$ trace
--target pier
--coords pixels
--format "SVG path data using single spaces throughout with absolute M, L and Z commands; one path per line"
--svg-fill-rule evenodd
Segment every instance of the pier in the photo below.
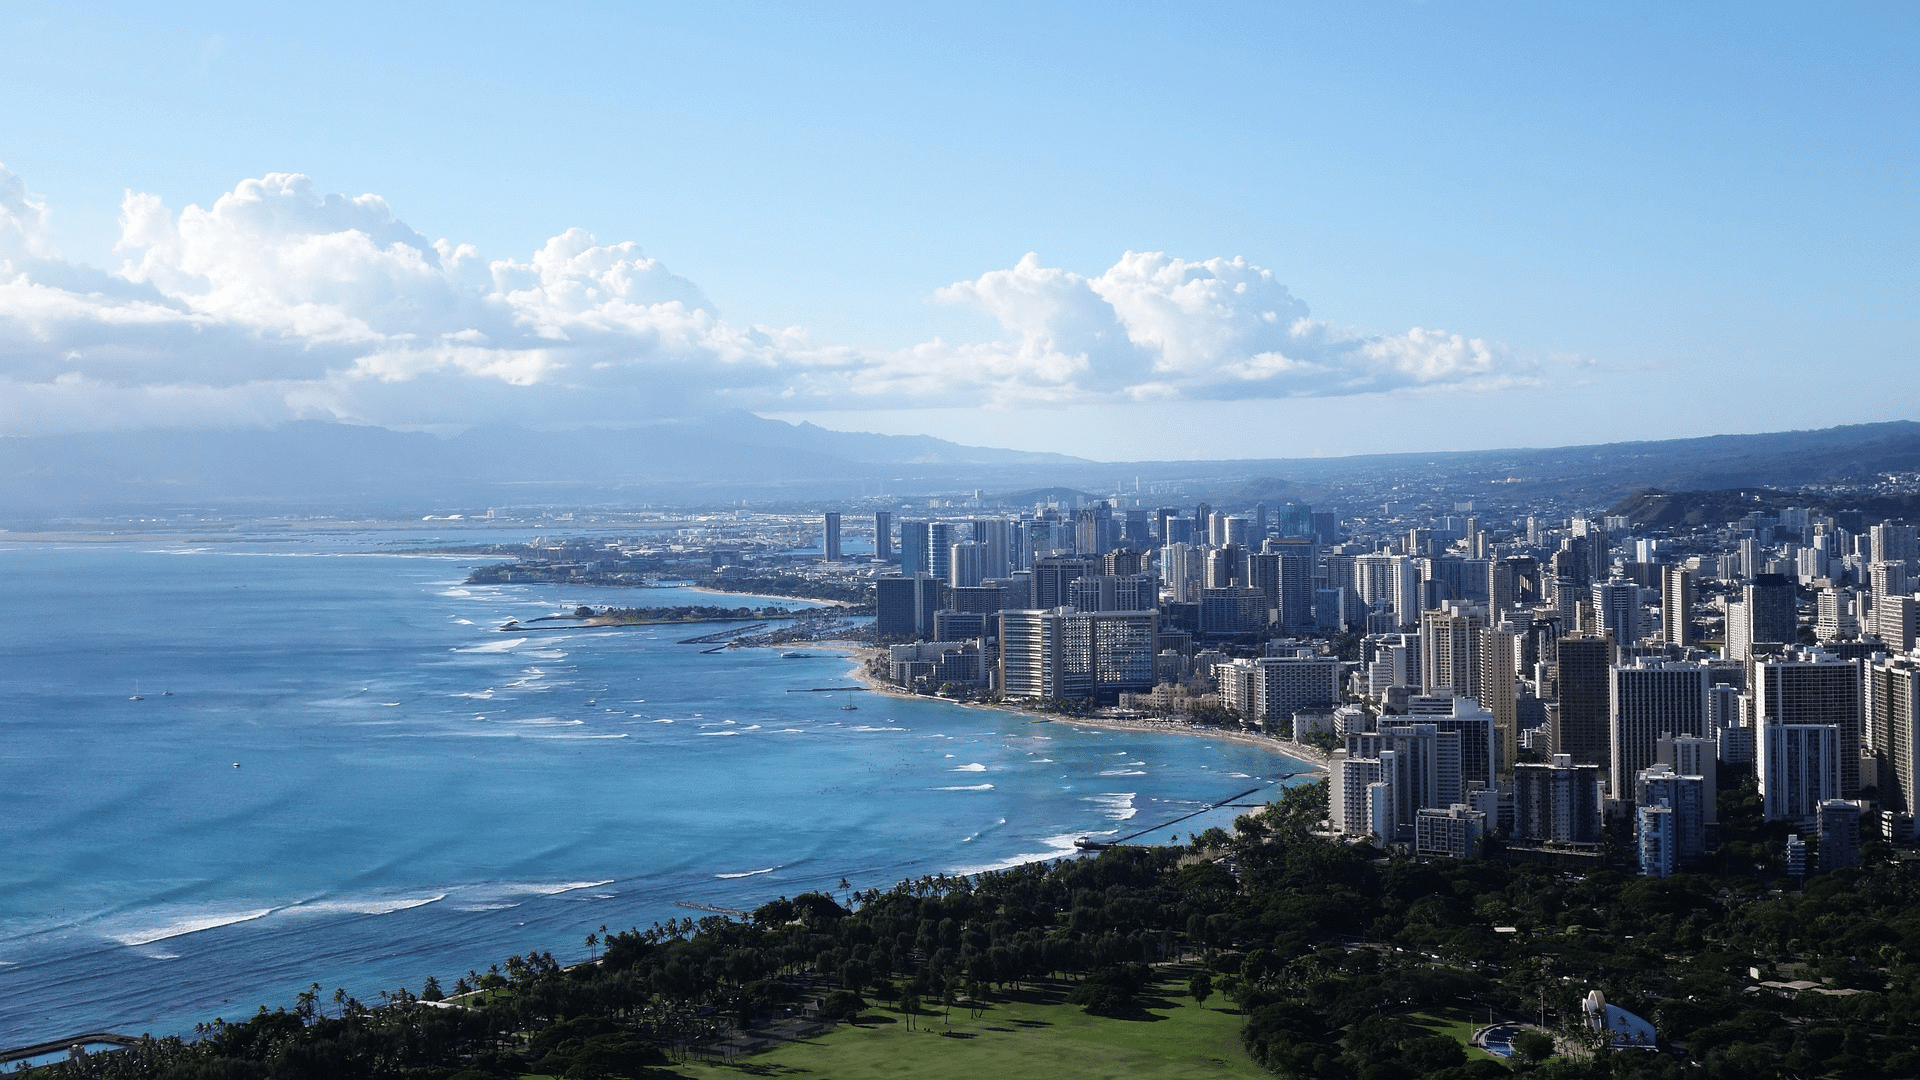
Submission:
M 66 1052 L 71 1057 L 83 1056 L 87 1046 L 109 1046 L 118 1048 L 136 1045 L 142 1040 L 138 1037 L 102 1032 L 81 1034 L 31 1045 L 0 1050 L 0 1065 Z

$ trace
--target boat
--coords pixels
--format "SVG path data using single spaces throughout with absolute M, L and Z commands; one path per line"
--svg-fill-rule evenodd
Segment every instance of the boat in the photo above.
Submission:
M 136 692 L 129 697 L 129 701 L 140 701 L 144 700 L 144 696 Z
M 781 658 L 786 659 L 793 659 L 812 658 L 812 654 L 795 651 L 787 651 L 780 654 Z

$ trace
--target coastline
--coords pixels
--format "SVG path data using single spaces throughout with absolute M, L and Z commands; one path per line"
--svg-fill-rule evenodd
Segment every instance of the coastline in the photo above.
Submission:
M 1329 757 L 1313 747 L 1248 731 L 1231 731 L 1167 719 L 1125 719 L 1110 717 L 1070 717 L 1024 709 L 1012 705 L 949 701 L 954 705 L 1017 715 L 1036 723 L 1051 723 L 1102 730 L 1174 735 L 1219 740 L 1264 750 L 1291 759 L 1308 767 L 1301 775 L 1327 772 Z M 852 663 L 848 674 L 871 692 L 902 699 L 924 699 L 924 695 L 912 694 L 872 675 L 867 669 L 867 659 L 876 652 L 872 646 L 850 641 L 823 641 L 810 643 L 810 647 L 845 650 Z

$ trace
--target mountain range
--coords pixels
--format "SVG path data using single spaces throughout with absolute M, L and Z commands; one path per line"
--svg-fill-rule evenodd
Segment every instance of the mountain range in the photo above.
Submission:
M 537 431 L 508 426 L 471 429 L 453 437 L 322 422 L 302 422 L 261 429 L 150 431 L 0 438 L 0 525 L 17 528 L 70 518 L 187 512 L 409 514 L 501 506 L 614 507 L 827 501 L 873 495 L 984 491 L 1027 494 L 1052 487 L 1098 493 L 1156 485 L 1220 505 L 1304 501 L 1357 504 L 1401 489 L 1498 490 L 1500 503 L 1554 502 L 1599 508 L 1650 488 L 1669 493 L 1859 483 L 1889 474 L 1920 473 L 1920 423 L 1901 421 L 1804 431 L 1550 448 L 1304 458 L 1107 463 L 1060 455 L 968 446 L 935 438 L 842 432 L 738 412 L 628 428 Z

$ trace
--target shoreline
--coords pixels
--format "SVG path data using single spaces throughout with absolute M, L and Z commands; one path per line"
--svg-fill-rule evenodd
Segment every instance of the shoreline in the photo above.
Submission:
M 1215 739 L 1264 750 L 1293 760 L 1307 767 L 1297 775 L 1326 774 L 1330 759 L 1315 748 L 1287 740 L 1245 731 L 1230 731 L 1167 719 L 1126 719 L 1110 717 L 1070 717 L 1024 709 L 1011 705 L 956 701 L 944 698 L 933 698 L 959 707 L 985 710 L 1025 717 L 1034 723 L 1054 723 L 1091 729 Z M 812 647 L 845 650 L 852 664 L 848 674 L 871 692 L 901 699 L 929 700 L 926 696 L 907 692 L 872 675 L 867 669 L 867 660 L 874 650 L 872 646 L 846 641 L 811 642 Z

